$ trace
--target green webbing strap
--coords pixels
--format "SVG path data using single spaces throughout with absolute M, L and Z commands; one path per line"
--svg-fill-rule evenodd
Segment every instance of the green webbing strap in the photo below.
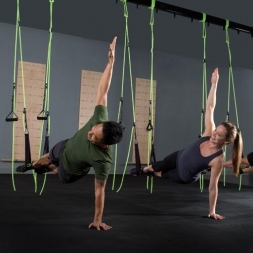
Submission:
M 149 111 L 149 119 L 151 123 L 151 128 L 150 130 L 153 130 L 153 126 L 154 124 L 153 120 L 154 118 L 153 101 L 153 78 L 154 60 L 154 9 L 156 1 L 157 0 L 152 0 L 151 7 L 150 6 L 151 12 L 150 20 L 151 38 L 151 62 L 150 81 L 150 92 Z M 148 154 L 148 165 L 150 161 L 150 156 Z M 151 149 L 151 145 L 149 145 L 149 149 Z M 151 138 L 149 138 L 150 143 L 151 142 Z M 153 131 L 151 131 L 152 134 Z
M 22 42 L 21 29 L 20 25 L 20 21 L 19 2 L 18 5 L 18 11 L 17 9 L 18 15 L 18 28 L 20 52 L 20 56 L 21 74 L 22 87 L 23 95 L 23 108 L 24 106 L 23 113 L 23 126 L 25 137 L 25 165 L 26 167 L 28 163 L 31 163 L 31 155 L 30 144 L 28 126 L 27 120 L 26 101 L 25 85 L 24 76 L 23 57 Z M 17 0 L 18 2 L 20 1 L 18 0 Z
M 17 54 L 17 50 L 18 34 L 19 28 L 18 30 L 19 24 L 18 26 L 19 20 L 19 10 L 18 12 L 19 7 L 19 3 L 17 3 L 16 23 L 15 35 L 15 39 L 14 56 L 14 62 L 13 67 L 14 65 L 13 74 L 13 83 L 12 100 L 12 109 L 10 113 L 6 118 L 7 123 L 8 122 L 12 121 L 18 121 L 18 118 L 15 112 L 16 104 L 16 70 Z M 12 118 L 8 118 L 11 116 L 12 114 Z
M 229 60 L 229 68 L 228 85 L 228 91 L 227 104 L 227 108 L 226 121 L 229 121 L 230 111 L 230 100 L 231 82 L 230 70 L 231 64 L 231 54 L 229 42 L 229 33 L 228 35 L 229 22 L 230 21 L 226 20 L 225 30 L 226 42 L 228 50 Z M 223 184 L 225 187 L 226 183 L 226 168 L 224 168 L 223 171 Z M 227 153 L 227 146 L 225 146 L 224 151 L 224 158 L 226 161 Z
M 125 35 L 124 44 L 123 63 L 122 75 L 121 88 L 121 98 L 119 102 L 118 113 L 117 122 L 120 122 L 121 112 L 123 109 L 123 98 L 124 90 L 125 72 L 125 65 L 126 51 L 128 44 L 129 46 L 128 35 L 128 12 L 126 2 L 126 0 L 125 1 L 121 0 L 122 4 L 123 3 L 125 22 Z M 114 162 L 113 177 L 112 190 L 114 190 L 116 173 L 117 162 L 118 148 L 118 144 L 116 144 L 115 147 L 114 158 Z
M 49 151 L 48 149 L 46 153 L 45 148 L 46 144 L 49 146 L 49 129 L 50 123 L 50 117 L 48 113 L 47 115 L 47 122 L 46 133 L 45 142 L 48 142 L 48 143 L 45 143 L 44 142 L 43 155 L 49 152 Z M 41 195 L 44 189 L 46 181 L 47 175 L 47 173 L 45 173 L 44 176 L 43 184 L 40 192 L 39 195 Z M 41 140 L 42 138 L 42 130 L 41 132 Z M 49 149 L 49 147 L 47 148 Z M 44 121 L 43 122 L 44 124 Z M 36 175 L 37 177 L 37 174 Z
M 49 36 L 48 49 L 47 60 L 47 64 L 46 69 L 47 69 L 46 73 L 46 77 L 47 89 L 46 104 L 45 108 L 47 115 L 49 110 L 50 92 L 50 86 L 51 68 L 51 49 L 52 41 L 53 31 L 52 33 L 53 24 L 52 19 L 53 21 L 53 6 L 54 0 L 49 0 L 50 6 L 50 21 Z
M 200 128 L 200 133 L 199 138 L 201 137 L 204 131 L 204 122 L 205 106 L 207 98 L 207 88 L 206 69 L 206 15 L 207 14 L 203 13 L 202 25 L 202 29 L 203 47 L 203 70 L 202 95 L 202 104 Z M 199 181 L 200 185 L 200 191 L 203 192 L 204 184 L 204 175 L 202 174 L 201 173 Z
M 19 4 L 19 0 L 17 0 L 18 10 L 17 9 L 18 15 L 18 25 L 19 43 L 20 56 L 21 74 L 22 87 L 23 95 L 23 108 L 24 106 L 23 115 L 23 126 L 24 132 L 25 134 L 29 134 L 28 129 L 27 121 L 26 106 L 26 95 L 25 90 L 24 73 L 23 61 L 22 44 L 22 38 L 21 34 L 20 19 Z
M 14 56 L 14 60 L 13 64 L 14 68 L 13 75 L 13 84 L 16 84 L 16 77 L 17 61 L 17 48 L 19 32 L 19 23 L 20 19 L 19 12 L 19 0 L 17 0 L 17 8 L 16 21 L 15 38 Z
M 202 82 L 203 86 L 202 91 L 202 105 L 200 130 L 200 137 L 201 137 L 204 131 L 204 120 L 205 106 L 207 98 L 207 88 L 206 71 L 206 15 L 207 14 L 203 13 L 202 27 L 203 48 L 203 78 Z
M 116 192 L 119 192 L 123 185 L 123 183 L 124 179 L 127 166 L 127 162 L 129 159 L 131 149 L 133 136 L 134 131 L 134 127 L 136 126 L 133 126 L 131 131 L 130 140 L 129 146 L 128 150 L 127 157 L 123 172 L 121 182 L 119 187 Z
M 230 47 L 229 42 L 230 44 L 229 39 L 229 35 L 228 30 L 229 24 L 229 20 L 226 20 L 226 41 L 228 49 L 229 59 L 229 82 L 233 83 L 232 84 L 233 93 L 235 108 L 236 120 L 237 128 L 240 129 L 239 125 L 239 121 L 237 107 L 236 96 L 234 82 L 233 72 L 232 63 L 232 59 Z
M 21 35 L 20 20 L 19 1 L 20 0 L 17 0 L 17 6 L 16 25 L 15 41 L 14 58 L 14 67 L 13 82 L 14 86 L 16 83 L 16 72 L 17 52 L 17 46 L 19 41 L 20 51 L 20 57 L 21 71 L 21 75 L 23 94 L 24 109 L 23 118 L 23 123 L 24 133 L 27 134 L 28 134 L 27 124 L 26 117 L 26 104 L 25 95 L 24 76 L 23 65 L 22 46 L 22 40 Z M 15 186 L 14 177 L 14 142 L 15 136 L 14 131 L 14 124 L 13 126 L 13 132 L 12 151 L 12 182 L 14 190 L 16 190 Z M 13 100 L 14 104 L 16 102 L 15 95 Z
M 15 114 L 16 108 L 16 76 L 17 52 L 18 41 L 19 31 L 19 23 L 20 19 L 19 12 L 19 0 L 17 0 L 17 5 L 16 20 L 15 39 L 14 53 L 14 57 L 13 66 L 14 66 L 13 73 L 13 102 L 12 100 L 13 111 Z M 16 191 L 15 183 L 14 178 L 14 166 L 15 152 L 14 148 L 15 144 L 15 122 L 13 122 L 12 129 L 12 157 L 11 161 L 12 173 L 12 183 L 14 191 Z
M 226 42 L 228 51 L 229 61 L 229 78 L 228 83 L 229 81 L 228 96 L 228 108 L 226 120 L 229 121 L 229 116 L 230 98 L 230 86 L 232 85 L 233 94 L 236 118 L 236 122 L 238 130 L 239 132 L 240 130 L 239 123 L 239 119 L 238 115 L 236 97 L 235 90 L 233 73 L 232 62 L 232 57 L 230 47 L 229 34 L 228 30 L 229 26 L 229 20 L 226 20 L 225 33 L 226 31 Z M 239 178 L 239 190 L 241 190 L 242 179 L 242 175 L 240 175 Z M 226 146 L 225 148 L 225 158 L 226 156 Z M 224 186 L 225 184 L 225 177 L 224 178 Z M 223 174 L 225 175 L 225 173 Z
M 121 121 L 120 120 L 121 114 L 121 110 L 123 110 L 123 100 L 124 88 L 125 70 L 125 59 L 127 43 L 127 32 L 126 34 L 127 28 L 127 20 L 128 16 L 127 9 L 125 6 L 126 3 L 123 3 L 124 7 L 124 15 L 126 20 L 125 36 L 125 41 L 123 59 L 123 66 L 122 75 L 121 92 L 121 98 L 119 102 L 118 113 L 117 122 Z M 118 144 L 116 144 L 115 147 L 114 158 L 114 162 L 113 177 L 112 190 L 114 190 L 116 173 L 117 162 L 118 148 Z
M 23 62 L 22 45 L 21 30 L 20 23 L 19 26 L 19 39 L 20 53 L 20 57 L 21 73 L 22 87 L 23 93 L 23 97 L 24 111 L 26 108 L 26 97 L 25 90 L 24 75 Z M 25 120 L 23 120 L 23 122 L 24 132 L 28 131 L 28 129 Z M 25 119 L 25 117 L 22 118 Z
M 123 66 L 122 83 L 122 90 L 121 97 L 123 97 L 124 77 L 125 61 L 126 47 L 127 49 L 128 57 L 129 69 L 130 81 L 131 95 L 132 105 L 133 123 L 130 139 L 127 157 L 126 160 L 120 185 L 117 191 L 118 192 L 119 192 L 123 184 L 125 174 L 129 158 L 132 145 L 133 133 L 134 133 L 135 125 L 135 110 L 133 90 L 132 74 L 131 57 L 129 41 L 128 22 L 128 12 L 127 7 L 126 0 L 121 0 L 121 3 L 122 1 L 124 8 L 125 24 L 125 37 L 124 56 Z M 114 186 L 114 180 L 113 182 L 113 188 Z
M 45 83 L 46 81 L 45 89 L 46 93 L 45 94 L 45 105 L 43 106 L 45 110 L 44 112 L 44 116 L 45 116 L 47 120 L 46 129 L 46 134 L 45 134 L 48 139 L 50 135 L 50 120 L 49 111 L 50 91 L 51 63 L 51 49 L 53 33 L 52 31 L 53 25 L 53 8 L 54 0 L 49 0 L 50 8 L 50 17 L 49 36 L 48 46 L 47 59 L 46 72 Z M 44 121 L 42 123 L 42 128 L 40 140 L 39 157 L 41 156 L 42 144 L 42 135 L 43 131 Z M 44 189 L 46 183 L 47 173 L 44 174 L 44 179 L 43 184 L 41 190 L 39 194 L 41 195 Z M 34 175 L 37 179 L 37 173 L 34 173 Z M 45 139 L 46 142 L 46 137 Z
M 151 38 L 151 62 L 150 81 L 150 91 L 149 110 L 149 121 L 147 129 L 148 131 L 148 148 L 147 153 L 148 151 L 147 158 L 147 165 L 151 164 L 150 163 L 150 157 L 152 144 L 153 134 L 154 117 L 153 102 L 153 78 L 154 58 L 154 9 L 156 4 L 156 0 L 152 0 L 151 2 L 151 6 L 148 8 L 151 10 L 150 19 Z M 152 194 L 153 190 L 153 176 L 151 176 L 150 181 L 150 191 Z M 147 178 L 147 189 L 149 189 L 149 175 Z

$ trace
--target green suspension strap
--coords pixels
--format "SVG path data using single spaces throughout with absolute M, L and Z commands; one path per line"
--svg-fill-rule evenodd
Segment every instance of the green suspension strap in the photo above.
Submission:
M 232 67 L 231 58 L 230 46 L 228 29 L 229 27 L 229 22 L 227 19 L 226 22 L 225 29 L 226 43 L 228 51 L 229 61 L 229 67 L 228 84 L 228 91 L 227 102 L 227 106 L 226 121 L 229 121 L 230 119 L 230 102 L 231 80 L 231 73 L 230 68 Z M 223 184 L 225 187 L 226 183 L 226 168 L 224 168 L 223 171 Z M 227 146 L 225 146 L 224 151 L 224 158 L 226 161 L 227 151 Z
M 128 38 L 128 12 L 127 8 L 126 1 L 121 1 L 123 4 L 124 9 L 125 25 L 125 37 L 124 44 L 123 63 L 122 75 L 121 90 L 121 98 L 119 102 L 117 121 L 117 122 L 121 122 L 123 125 L 123 118 L 122 120 L 123 110 L 123 100 L 124 90 L 125 72 L 125 63 L 126 53 L 126 49 L 129 43 Z M 118 148 L 118 144 L 116 144 L 115 147 L 114 162 L 113 177 L 112 190 L 114 190 L 115 184 L 116 171 L 117 163 Z
M 200 129 L 200 133 L 199 138 L 201 137 L 205 129 L 204 128 L 204 122 L 205 108 L 207 97 L 207 87 L 206 70 L 206 15 L 207 14 L 203 13 L 202 25 L 202 29 L 203 47 L 203 75 L 202 98 L 202 105 L 201 116 Z
M 128 22 L 128 12 L 127 7 L 126 0 L 121 0 L 122 4 L 123 2 L 124 10 L 124 14 L 126 22 L 125 31 L 125 38 L 124 57 L 123 68 L 123 72 L 124 74 L 125 62 L 125 58 L 126 48 L 127 48 L 129 67 L 130 82 L 131 92 L 132 108 L 133 120 L 133 124 L 131 132 L 129 146 L 126 161 L 122 176 L 121 182 L 117 192 L 119 192 L 123 184 L 125 174 L 130 154 L 132 143 L 133 136 L 135 129 L 135 112 L 134 99 L 133 90 L 132 73 L 131 58 L 129 41 Z M 123 79 L 124 75 L 123 73 L 122 82 L 122 91 L 124 86 L 123 84 L 124 80 Z M 123 97 L 122 93 L 121 96 L 122 97 Z M 121 107 L 121 103 L 120 101 L 120 105 Z
M 200 132 L 199 137 L 200 139 L 202 135 L 205 129 L 204 130 L 204 125 L 205 107 L 207 99 L 207 88 L 206 69 L 206 15 L 207 14 L 203 13 L 202 25 L 202 29 L 203 47 L 203 73 L 202 98 L 202 108 L 201 113 L 200 128 Z M 200 177 L 199 181 L 200 185 L 200 191 L 203 192 L 204 184 L 204 174 L 201 174 Z
M 18 33 L 19 31 L 18 26 L 19 28 L 19 4 L 18 2 L 17 7 L 16 21 L 15 38 L 14 55 L 14 59 L 13 82 L 12 98 L 11 103 L 11 111 L 6 117 L 6 122 L 11 122 L 18 121 L 18 117 L 15 112 L 16 102 L 16 71 L 17 53 Z
M 19 30 L 20 17 L 19 8 L 19 0 L 17 0 L 16 22 L 15 37 L 14 56 L 13 67 L 14 65 L 13 74 L 13 83 L 12 102 L 12 109 L 10 113 L 6 118 L 6 122 L 13 122 L 12 129 L 12 153 L 11 157 L 12 177 L 12 183 L 14 191 L 16 191 L 14 176 L 14 166 L 15 154 L 14 150 L 15 142 L 15 121 L 19 120 L 18 119 L 18 118 L 15 112 L 16 112 L 16 79 L 17 59 L 17 50 L 18 46 Z
M 226 120 L 229 121 L 229 117 L 230 99 L 230 88 L 232 84 L 233 95 L 235 111 L 236 121 L 238 133 L 240 133 L 241 135 L 239 124 L 239 120 L 237 108 L 236 95 L 235 90 L 233 73 L 232 62 L 232 57 L 230 47 L 229 35 L 228 31 L 229 25 L 229 20 L 226 20 L 225 33 L 226 31 L 226 42 L 228 51 L 229 61 L 229 70 L 228 89 L 228 103 L 227 107 L 228 107 L 227 113 Z M 242 175 L 240 175 L 239 178 L 239 190 L 241 190 L 242 179 Z M 225 167 L 224 169 L 224 187 L 225 185 Z M 225 148 L 225 158 L 226 156 L 226 146 Z
M 44 143 L 43 151 L 43 155 L 49 152 L 49 144 L 50 128 L 50 124 L 49 103 L 50 87 L 51 67 L 51 49 L 53 33 L 52 31 L 53 25 L 53 8 L 54 0 L 49 0 L 50 8 L 50 17 L 49 38 L 48 45 L 47 58 L 46 73 L 45 80 L 44 97 L 43 102 L 43 106 L 42 110 L 38 116 L 37 117 L 38 120 L 43 120 L 42 129 L 40 139 L 39 155 L 38 159 L 41 155 L 42 147 L 42 138 L 44 122 L 46 120 L 45 136 Z M 40 195 L 41 195 L 44 189 L 46 181 L 47 175 L 47 173 L 44 174 L 44 179 L 41 191 L 40 190 Z M 37 173 L 34 173 L 35 178 L 37 179 Z
M 150 82 L 150 91 L 149 110 L 149 121 L 146 129 L 148 132 L 148 146 L 147 165 L 150 165 L 152 153 L 153 145 L 154 147 L 153 138 L 154 134 L 153 131 L 154 119 L 153 100 L 153 76 L 154 56 L 154 10 L 156 2 L 156 0 L 152 0 L 151 5 L 149 8 L 151 10 L 150 19 L 151 38 L 151 63 Z M 147 176 L 147 189 L 149 189 L 149 179 L 150 181 L 150 191 L 152 194 L 153 190 L 153 176 Z
M 18 24 L 19 46 L 20 56 L 21 74 L 22 87 L 23 95 L 23 103 L 24 107 L 23 112 L 23 126 L 25 138 L 25 165 L 27 168 L 27 165 L 31 163 L 31 156 L 30 143 L 28 127 L 27 120 L 26 101 L 25 85 L 24 78 L 23 58 L 22 47 L 22 40 L 20 22 L 19 1 L 20 0 L 17 0 L 17 10 Z
M 19 4 L 19 0 L 17 0 L 17 9 L 18 27 L 18 34 L 19 46 L 20 56 L 21 74 L 22 87 L 23 95 L 23 105 L 24 105 L 22 121 L 23 121 L 23 126 L 25 138 L 25 166 L 27 167 L 31 162 L 31 157 L 30 144 L 28 127 L 27 120 L 26 101 L 25 85 L 24 78 L 23 58 L 22 47 L 22 40 L 20 22 L 20 17 Z

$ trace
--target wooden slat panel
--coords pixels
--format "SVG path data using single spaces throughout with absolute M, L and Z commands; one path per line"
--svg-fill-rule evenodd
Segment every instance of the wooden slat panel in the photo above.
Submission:
M 81 77 L 81 85 L 80 98 L 79 119 L 79 124 L 78 129 L 85 125 L 93 114 L 97 95 L 97 91 L 100 79 L 101 79 L 102 74 L 101 72 L 97 72 L 85 70 L 82 70 Z

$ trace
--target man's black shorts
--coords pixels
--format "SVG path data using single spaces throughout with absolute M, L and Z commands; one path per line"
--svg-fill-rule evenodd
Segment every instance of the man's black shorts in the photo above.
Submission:
M 82 175 L 73 175 L 67 172 L 64 167 L 61 157 L 66 143 L 67 143 L 68 139 L 59 142 L 51 149 L 49 155 L 50 159 L 55 166 L 58 167 L 58 173 L 60 181 L 64 183 L 71 183 L 76 181 L 80 179 L 88 173 L 88 171 L 86 174 Z

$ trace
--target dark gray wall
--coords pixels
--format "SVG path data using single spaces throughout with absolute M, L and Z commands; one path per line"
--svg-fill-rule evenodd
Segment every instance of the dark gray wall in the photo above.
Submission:
M 200 126 L 201 98 L 202 90 L 202 59 L 195 59 L 155 52 L 154 78 L 157 82 L 157 104 L 155 144 L 157 159 L 161 159 L 169 153 L 185 146 L 198 137 Z M 103 42 L 55 33 L 53 38 L 51 72 L 51 111 L 51 145 L 64 138 L 71 137 L 77 129 L 78 123 L 78 118 L 80 83 L 81 70 L 85 69 L 102 72 L 107 61 L 107 53 L 109 41 Z M 11 145 L 12 131 L 11 124 L 5 122 L 5 116 L 10 112 L 13 72 L 13 60 L 15 27 L 11 25 L 0 23 L 0 33 L 3 37 L 0 41 L 0 65 L 2 72 L 0 76 L 1 88 L 0 110 L 1 118 L 0 124 L 1 132 L 1 145 L 0 150 L 1 158 L 11 158 Z M 251 148 L 252 131 L 253 121 L 251 116 L 253 110 L 251 102 L 253 71 L 236 67 L 236 61 L 234 67 L 234 76 L 236 87 L 238 109 L 241 129 L 245 138 L 245 153 L 249 152 Z M 22 28 L 23 48 L 24 60 L 32 62 L 45 63 L 47 50 L 48 32 L 29 28 Z M 207 70 L 208 86 L 212 70 L 218 65 L 220 72 L 220 79 L 217 97 L 217 107 L 215 113 L 215 120 L 217 124 L 225 119 L 227 102 L 227 83 L 228 77 L 227 56 L 220 60 L 223 50 L 217 48 L 215 61 L 209 61 Z M 120 94 L 123 48 L 119 42 L 116 53 L 116 61 L 112 83 L 109 95 L 109 103 L 108 108 L 111 119 L 116 119 Z M 133 121 L 131 113 L 130 92 L 128 76 L 126 69 L 126 81 L 124 109 L 124 122 L 127 128 L 124 140 L 119 146 L 119 159 L 117 173 L 121 173 L 124 166 L 129 142 L 130 131 Z M 133 77 L 150 78 L 150 51 L 131 44 L 131 50 Z M 1 173 L 10 173 L 10 163 L 0 163 Z M 233 106 L 231 104 L 231 120 L 235 122 Z M 234 180 L 232 176 L 230 180 Z
M 113 0 L 67 0 L 61 1 L 59 0 L 54 2 L 53 15 L 53 31 L 59 33 L 81 37 L 99 41 L 110 41 L 113 36 L 118 35 L 118 43 L 122 45 L 124 41 L 124 33 L 125 21 L 122 2 Z M 202 28 L 201 23 L 196 20 L 192 22 L 188 18 L 177 16 L 174 18 L 172 14 L 162 11 L 158 11 L 155 16 L 155 45 L 156 51 L 174 55 L 182 56 L 197 59 L 202 59 Z M 253 6 L 253 2 L 249 0 L 214 0 L 210 1 L 206 0 L 162 0 L 162 2 L 207 14 L 220 18 L 225 19 L 249 26 L 253 25 L 253 17 L 252 12 Z M 150 28 L 149 24 L 150 16 L 150 11 L 147 7 L 128 3 L 128 16 L 129 30 L 131 45 L 137 48 L 149 50 L 150 46 Z M 22 26 L 40 29 L 48 31 L 49 26 L 49 0 L 20 0 L 20 17 Z M 235 31 L 230 30 L 231 47 L 233 50 L 233 62 L 239 67 L 252 69 L 253 50 L 251 50 L 252 46 L 252 39 L 250 35 L 241 33 L 238 35 Z M 221 27 L 210 24 L 210 26 L 207 30 L 207 60 L 227 64 L 227 53 L 225 45 L 225 33 Z M 0 22 L 15 24 L 16 20 L 16 0 L 1 0 L 0 5 Z

